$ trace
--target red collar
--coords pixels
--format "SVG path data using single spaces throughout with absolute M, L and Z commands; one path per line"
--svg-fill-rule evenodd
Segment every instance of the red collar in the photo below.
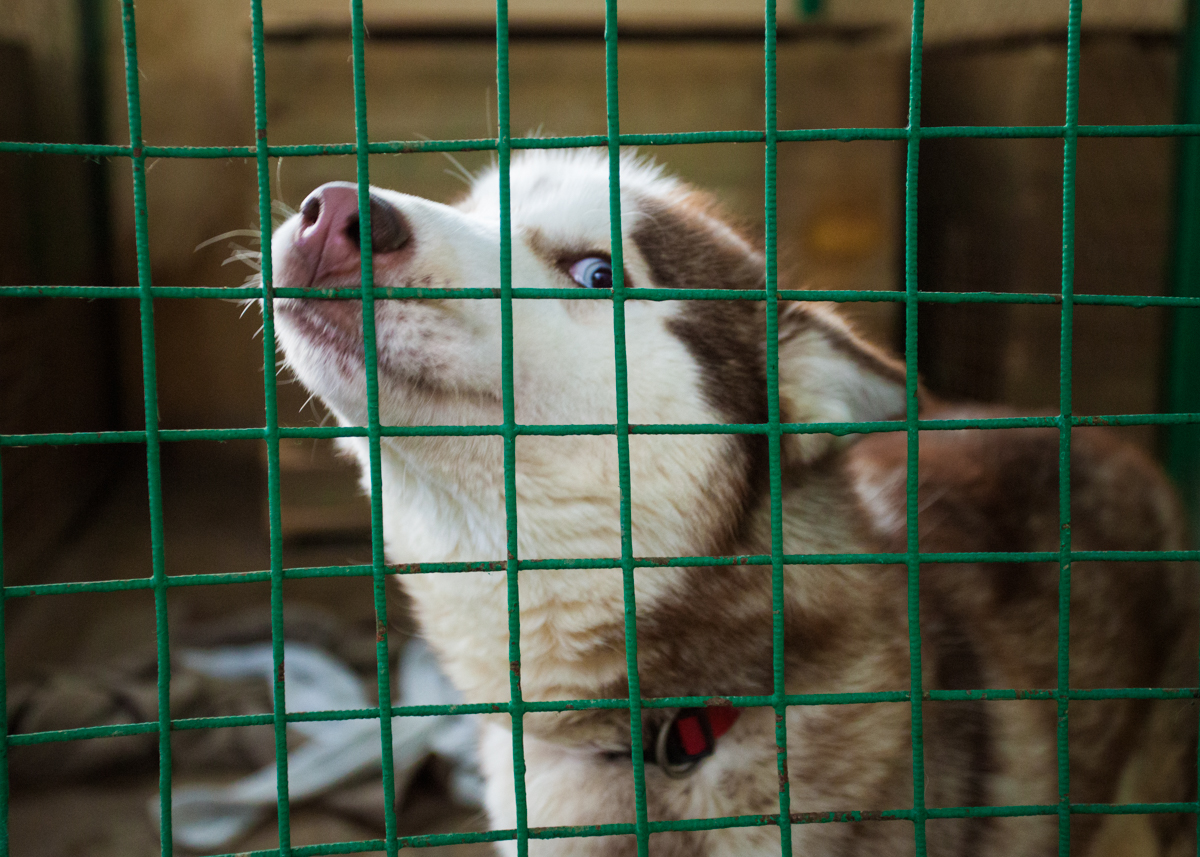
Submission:
M 669 776 L 682 776 L 688 773 L 702 760 L 714 752 L 716 741 L 730 730 L 740 715 L 740 710 L 728 705 L 680 709 L 676 714 L 659 732 L 652 746 L 646 748 L 646 759 L 659 765 Z

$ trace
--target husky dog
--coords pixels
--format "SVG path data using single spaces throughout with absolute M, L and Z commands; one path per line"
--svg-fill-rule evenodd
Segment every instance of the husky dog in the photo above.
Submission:
M 773 709 L 729 707 L 727 697 L 773 693 L 772 582 L 769 566 L 665 567 L 635 571 L 637 662 L 642 697 L 709 697 L 706 709 L 644 709 L 646 807 L 650 821 L 778 814 L 781 789 Z M 637 300 L 637 292 L 690 288 L 762 289 L 764 256 L 707 197 L 631 155 L 620 163 L 629 423 L 766 423 L 766 305 L 746 300 Z M 929 854 L 1015 856 L 1057 853 L 1060 785 L 1057 702 L 1043 693 L 1036 699 L 923 701 L 923 806 L 961 810 L 926 822 Z M 915 852 L 913 823 L 825 816 L 833 811 L 910 809 L 914 806 L 913 707 L 904 701 L 790 706 L 785 721 L 794 855 L 903 855 Z M 1057 563 L 962 563 L 925 564 L 919 578 L 921 669 L 925 689 L 1055 689 L 1058 683 L 1059 571 Z M 1060 544 L 1058 431 L 1045 428 L 923 432 L 919 440 L 919 547 L 931 552 L 1058 551 Z M 771 553 L 769 440 L 762 434 L 634 434 L 629 439 L 632 546 L 640 558 Z M 786 566 L 782 616 L 786 691 L 791 694 L 902 691 L 910 689 L 908 575 L 901 565 Z M 375 302 L 379 419 L 386 426 L 503 424 L 501 308 L 497 299 L 394 300 Z M 495 560 L 507 556 L 503 439 L 496 435 L 382 438 L 381 485 L 387 556 L 394 563 Z M 1185 612 L 1195 607 L 1190 571 L 1165 563 L 1077 562 L 1070 597 L 1069 679 L 1072 689 L 1194 685 L 1196 664 Z M 782 440 L 782 547 L 785 554 L 903 552 L 907 547 L 906 434 L 889 431 L 854 441 L 825 434 L 786 434 Z M 522 571 L 519 681 L 524 700 L 626 698 L 628 693 L 622 574 L 618 568 Z M 512 284 L 524 288 L 607 288 L 612 284 L 608 161 L 592 152 L 530 152 L 511 163 Z M 518 424 L 615 424 L 617 417 L 613 308 L 608 300 L 522 299 L 512 303 L 513 393 Z M 514 445 L 519 558 L 608 558 L 621 556 L 619 465 L 615 436 L 519 436 Z M 1069 707 L 1069 801 L 1194 800 L 1196 719 L 1187 702 L 1073 700 Z M 523 784 L 530 826 L 626 824 L 636 819 L 629 710 L 597 709 L 525 715 Z M 903 365 L 862 340 L 826 305 L 783 302 L 778 311 L 779 401 L 783 422 L 816 423 L 903 419 L 907 403 Z M 371 239 L 378 286 L 500 288 L 500 183 L 492 169 L 453 207 L 382 189 L 371 189 Z M 1070 538 L 1075 550 L 1161 550 L 1181 547 L 1181 515 L 1172 491 L 1155 464 L 1102 429 L 1075 430 L 1070 453 Z M 402 574 L 420 624 L 455 684 L 470 702 L 507 702 L 511 690 L 505 573 Z M 361 306 L 359 300 L 276 300 L 277 332 L 289 366 L 346 426 L 368 423 Z M 358 202 L 353 184 L 320 186 L 275 234 L 272 251 L 278 287 L 355 287 L 360 281 Z M 1075 854 L 1185 853 L 1193 822 L 1175 815 L 1103 817 L 1078 813 L 1070 824 Z M 654 855 L 779 855 L 780 831 L 771 824 L 651 835 Z M 490 818 L 497 829 L 517 826 L 511 721 L 506 713 L 486 720 L 481 746 Z M 628 834 L 531 841 L 534 854 L 633 854 L 634 836 Z M 1040 816 L 964 819 L 961 807 L 1047 805 Z M 939 405 L 924 395 L 923 413 L 944 418 L 991 414 Z M 368 470 L 367 441 L 343 441 Z

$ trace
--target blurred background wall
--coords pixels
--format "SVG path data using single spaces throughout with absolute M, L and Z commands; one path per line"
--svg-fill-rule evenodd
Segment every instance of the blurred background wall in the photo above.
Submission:
M 1058 291 L 1060 270 L 1061 140 L 927 140 L 921 155 L 919 272 L 922 290 Z M 762 127 L 761 9 L 753 0 L 622 1 L 620 65 L 622 131 L 646 133 Z M 7 300 L 0 325 L 0 418 L 8 432 L 139 427 L 144 421 L 136 302 Z M 896 142 L 784 143 L 779 152 L 779 228 L 782 269 L 790 287 L 895 289 L 900 286 L 904 146 Z M 376 140 L 489 136 L 494 133 L 494 7 L 490 0 L 367 0 L 369 133 Z M 1061 124 L 1064 108 L 1066 3 L 932 0 L 926 6 L 923 124 Z M 71 142 L 128 141 L 118 4 L 90 0 L 7 0 L 0 30 L 7 74 L 0 86 L 4 138 Z M 0 156 L 0 274 L 7 283 L 136 283 L 130 167 L 122 158 L 99 164 L 72 156 Z M 248 14 L 245 0 L 178 0 L 137 7 L 144 139 L 158 145 L 246 145 L 254 142 Z M 905 123 L 909 4 L 900 0 L 829 0 L 820 16 L 803 21 L 792 4 L 779 4 L 779 127 L 898 126 Z M 1165 139 L 1080 140 L 1076 292 L 1156 294 L 1165 288 L 1172 143 Z M 160 419 L 165 428 L 253 426 L 263 424 L 262 350 L 256 313 L 234 302 L 157 300 L 155 308 Z M 935 392 L 1027 408 L 1051 408 L 1058 398 L 1057 307 L 924 305 L 921 311 L 920 368 Z M 257 250 L 254 237 L 213 238 L 257 226 L 254 163 L 243 159 L 163 159 L 146 164 L 152 281 L 160 286 L 238 285 L 253 271 L 227 260 L 237 245 Z M 513 0 L 511 63 L 513 133 L 582 134 L 604 132 L 603 5 L 599 0 Z M 341 0 L 264 0 L 270 143 L 350 142 L 353 138 L 348 8 Z M 1085 5 L 1080 85 L 1082 123 L 1147 123 L 1172 120 L 1179 0 L 1093 0 Z M 1149 412 L 1157 408 L 1164 316 L 1158 309 L 1077 308 L 1075 389 L 1077 413 Z M 35 554 L 115 465 L 112 449 L 44 451 L 15 456 L 5 475 L 6 521 L 37 505 L 60 510 L 11 527 L 6 552 Z M 751 232 L 762 234 L 762 151 L 756 144 L 656 147 L 647 154 L 718 197 Z M 448 201 L 464 190 L 457 167 L 436 153 L 372 157 L 374 183 Z M 273 197 L 293 209 L 321 181 L 355 178 L 353 157 L 273 160 Z M 896 304 L 846 304 L 847 311 L 869 336 L 888 345 L 902 342 Z M 280 421 L 306 424 L 323 418 L 302 390 L 283 378 Z M 258 463 L 253 443 L 166 451 Z M 61 479 L 81 485 L 69 501 L 51 503 L 42 474 L 61 471 Z M 487 153 L 462 153 L 457 159 L 471 172 L 487 164 Z M 307 446 L 289 460 L 302 470 L 317 461 Z M 1155 441 L 1149 428 L 1131 431 L 1148 447 Z
M 1061 140 L 927 140 L 921 154 L 919 271 L 922 290 L 1058 291 L 1060 270 Z M 751 0 L 628 0 L 621 4 L 621 118 L 626 133 L 761 128 L 761 10 Z M 6 300 L 0 322 L 0 417 L 7 432 L 139 427 L 144 421 L 136 302 Z M 894 289 L 900 286 L 904 147 L 896 142 L 784 143 L 779 152 L 779 251 L 787 286 Z M 490 0 L 367 0 L 369 128 L 374 140 L 489 136 L 494 132 L 494 11 Z M 1064 109 L 1065 3 L 931 0 L 927 5 L 923 124 L 1061 124 Z M 7 0 L 0 30 L 7 73 L 0 85 L 2 135 L 8 139 L 83 142 L 128 140 L 118 5 L 94 0 Z M 129 163 L 58 156 L 0 156 L 0 275 L 6 283 L 136 283 Z M 137 7 L 144 139 L 159 145 L 245 145 L 253 143 L 249 21 L 245 0 L 180 0 Z M 820 16 L 803 21 L 790 3 L 779 4 L 779 127 L 898 126 L 905 122 L 909 4 L 900 0 L 829 0 Z M 1165 288 L 1173 146 L 1168 139 L 1080 140 L 1076 292 L 1156 294 Z M 263 424 L 262 350 L 256 311 L 227 300 L 156 301 L 160 419 L 165 428 L 252 426 Z M 935 392 L 1035 409 L 1055 406 L 1058 386 L 1057 307 L 924 305 L 921 310 L 920 368 Z M 236 245 L 258 249 L 253 236 L 215 237 L 257 227 L 254 164 L 244 159 L 163 159 L 146 164 L 152 281 L 160 286 L 237 285 L 253 272 L 240 263 L 225 264 Z M 511 63 L 513 133 L 604 133 L 603 4 L 596 0 L 513 0 Z M 275 144 L 352 141 L 353 129 L 347 5 L 340 0 L 265 0 L 269 140 Z M 1083 123 L 1150 123 L 1171 121 L 1181 4 L 1176 0 L 1094 0 L 1085 5 L 1079 117 Z M 1156 410 L 1165 315 L 1159 310 L 1083 307 L 1076 310 L 1075 403 L 1077 413 L 1147 412 Z M 28 451 L 5 467 L 5 502 L 11 574 L 46 544 L 116 465 L 119 449 Z M 718 197 L 751 232 L 762 234 L 762 152 L 756 144 L 655 147 L 648 154 Z M 373 182 L 442 201 L 463 192 L 457 167 L 436 153 L 372 157 Z M 272 194 L 293 208 L 322 181 L 354 178 L 353 157 L 274 160 Z M 901 342 L 896 304 L 846 304 L 847 311 L 869 336 L 888 345 Z M 281 422 L 310 423 L 323 417 L 301 389 L 281 380 Z M 251 443 L 166 450 L 257 465 L 261 453 Z M 471 172 L 487 164 L 487 153 L 462 153 L 457 160 Z M 79 486 L 52 502 L 47 486 L 61 481 Z M 308 447 L 289 460 L 302 470 L 316 461 Z M 1149 428 L 1130 431 L 1149 447 L 1155 440 Z

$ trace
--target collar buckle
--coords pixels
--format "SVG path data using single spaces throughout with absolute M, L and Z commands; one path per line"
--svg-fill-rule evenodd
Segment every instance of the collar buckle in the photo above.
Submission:
M 683 778 L 690 774 L 703 759 L 713 754 L 717 739 L 730 729 L 740 714 L 740 710 L 727 706 L 679 709 L 670 720 L 659 731 L 655 742 L 653 760 L 670 778 Z

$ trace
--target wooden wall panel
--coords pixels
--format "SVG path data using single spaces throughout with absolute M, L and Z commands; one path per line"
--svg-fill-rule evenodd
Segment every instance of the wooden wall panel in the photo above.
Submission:
M 924 38 L 931 45 L 967 40 L 1000 39 L 1065 31 L 1068 5 L 1040 0 L 926 0 Z M 764 6 L 760 0 L 621 0 L 617 12 L 623 28 L 664 31 L 695 30 L 751 30 L 761 28 Z M 494 29 L 495 3 L 490 0 L 369 0 L 364 5 L 365 22 L 376 31 Z M 871 28 L 906 42 L 912 11 L 912 0 L 824 0 L 821 14 L 802 25 L 796 1 L 782 0 L 776 4 L 779 27 L 786 30 L 808 25 L 819 28 Z M 1088 0 L 1083 9 L 1083 25 L 1090 29 L 1157 31 L 1173 31 L 1181 25 L 1183 0 Z M 600 29 L 604 20 L 604 0 L 509 0 L 510 26 L 515 29 Z M 264 20 L 270 34 L 291 34 L 334 29 L 349 30 L 349 5 L 339 0 L 264 0 Z
M 929 140 L 922 146 L 920 268 L 923 288 L 944 291 L 1060 292 L 1063 146 L 1060 139 L 1037 140 Z M 1077 164 L 1075 293 L 1157 295 L 1166 290 L 1174 147 L 1170 139 L 1079 139 Z M 947 395 L 1005 402 L 1022 408 L 1057 409 L 1059 390 L 1059 309 L 1054 305 L 928 306 L 921 310 L 922 368 L 930 385 Z M 1057 41 L 931 50 L 926 63 L 926 124 L 1062 124 L 1065 107 L 1065 43 Z M 1073 390 L 1075 412 L 1081 414 L 1142 413 L 1158 411 L 1166 313 L 1160 308 L 1077 307 L 1075 313 Z M 1172 122 L 1176 50 L 1170 39 L 1093 35 L 1082 42 L 1079 121 L 1086 124 L 1148 124 Z M 1149 445 L 1154 441 L 1152 428 L 1129 430 Z
M 0 298 L 0 433 L 22 433 L 105 430 L 115 427 L 116 397 L 113 354 L 116 345 L 109 302 L 35 298 Z M 105 230 L 93 222 L 94 204 L 87 166 L 79 158 L 0 154 L 0 285 L 28 285 L 44 283 L 97 284 L 104 281 L 96 252 Z M 2 472 L 5 582 L 24 583 L 39 580 L 41 558 L 72 534 L 72 526 L 95 498 L 123 453 L 111 446 L 5 448 Z M 76 142 L 83 137 L 77 71 L 78 56 L 71 39 L 77 22 L 62 3 L 49 2 L 43 18 L 36 18 L 19 4 L 0 30 L 9 30 L 0 47 L 0 140 Z

